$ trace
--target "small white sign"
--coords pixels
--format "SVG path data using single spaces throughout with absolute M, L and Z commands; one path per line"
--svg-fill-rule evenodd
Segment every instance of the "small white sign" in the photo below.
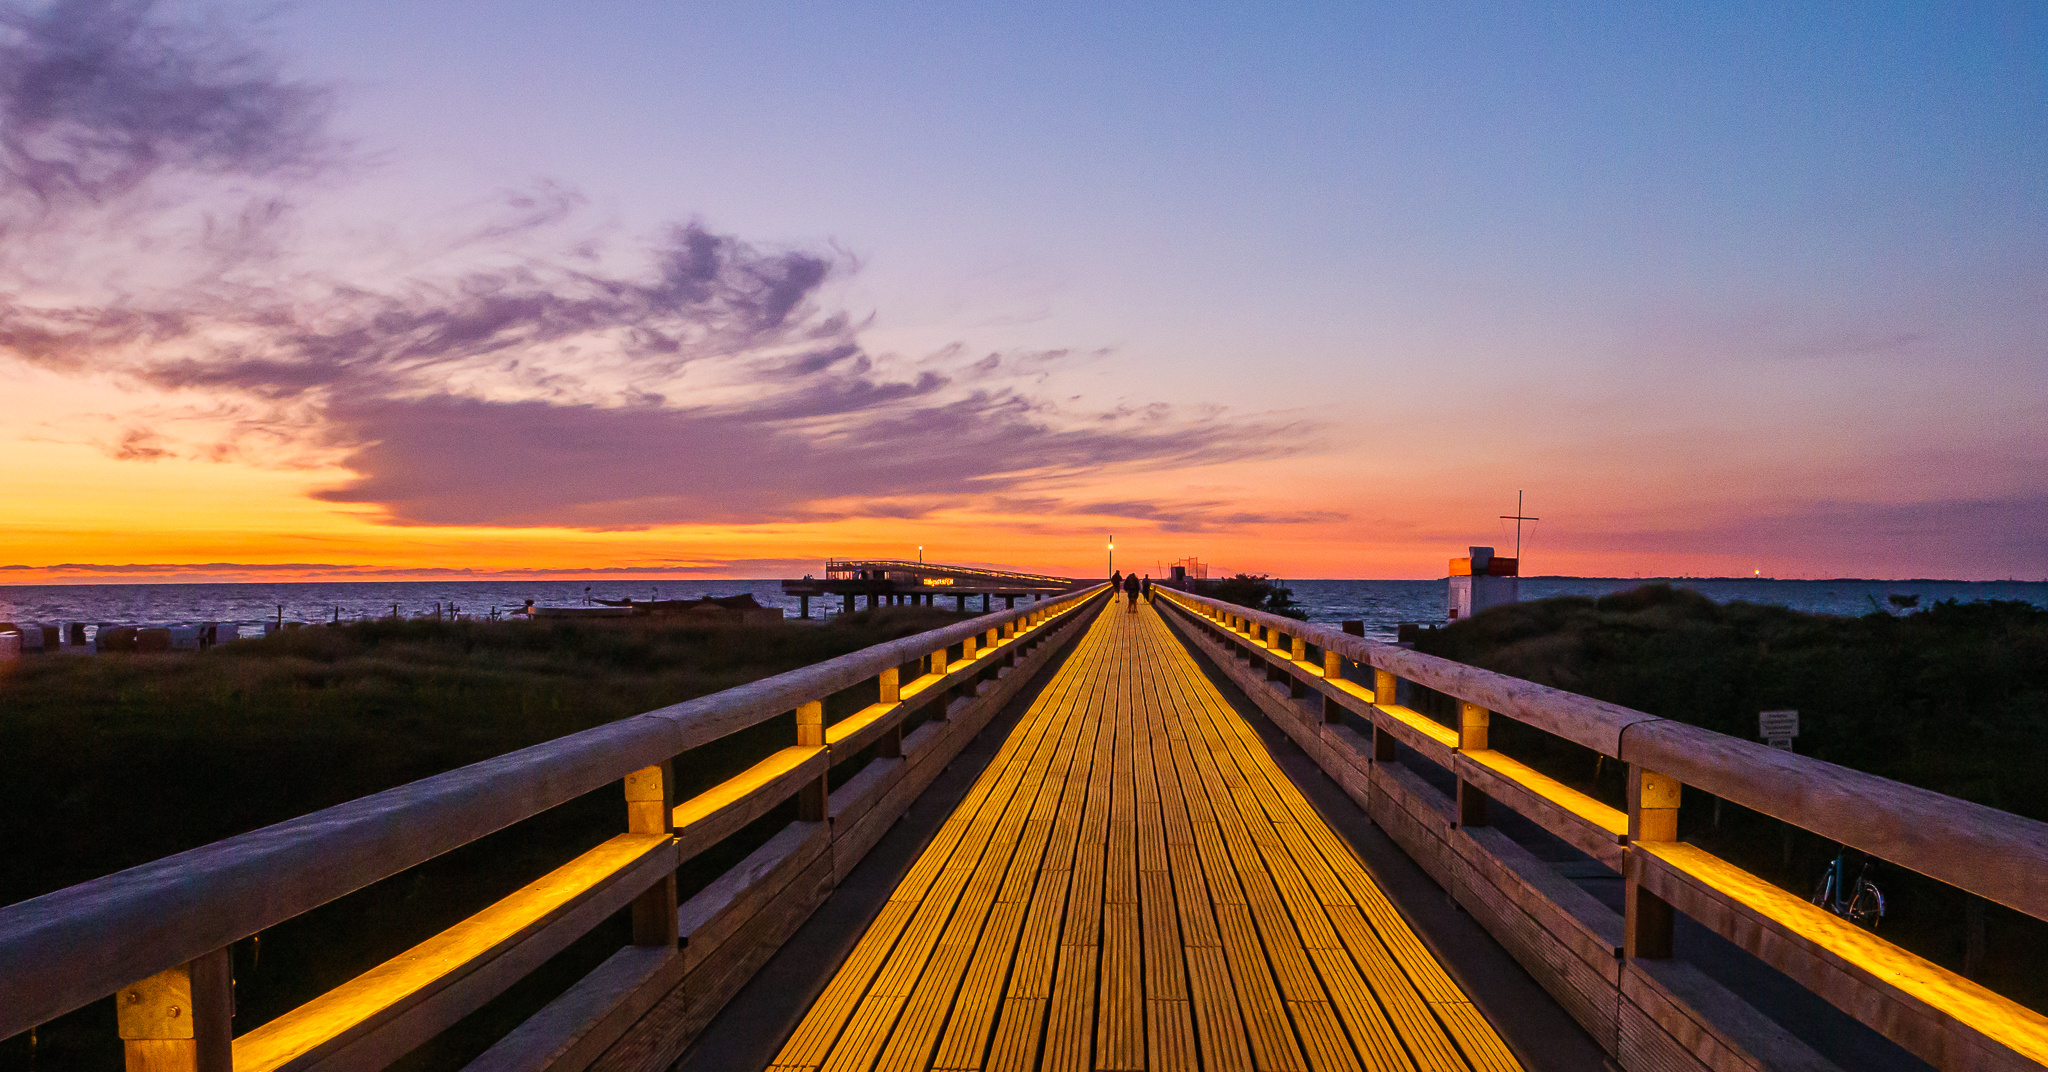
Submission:
M 1788 745 L 1777 745 L 1776 741 L 1783 740 L 1788 742 L 1799 735 L 1799 718 L 1797 710 L 1774 710 L 1759 712 L 1760 736 L 1778 747 L 1788 747 Z

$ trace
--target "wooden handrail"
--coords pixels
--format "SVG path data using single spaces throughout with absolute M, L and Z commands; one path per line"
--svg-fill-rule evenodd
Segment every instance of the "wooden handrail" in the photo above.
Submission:
M 2048 920 L 2048 824 L 1819 760 L 1381 642 L 1190 593 L 1161 588 L 1169 598 L 1231 614 L 1562 737 L 1619 760 L 1675 777 L 1684 783 L 2040 919 Z
M 1162 589 L 1189 637 L 1431 876 L 1441 883 L 1625 1068 L 1828 1067 L 1752 1005 L 1674 956 L 1674 917 L 1681 912 L 1927 1062 L 1943 1070 L 2026 1069 L 2048 1063 L 2048 1018 L 1676 837 L 1683 786 L 1688 784 L 2039 918 L 2048 918 L 2048 824 L 1703 729 L 1198 595 Z M 1495 710 L 1623 761 L 1629 799 L 1626 813 L 1592 799 L 1488 747 L 1486 725 Z M 1616 871 L 1624 886 L 1620 913 L 1591 897 L 1519 843 L 1487 825 L 1490 798 Z M 1392 702 L 1403 677 L 1460 700 L 1460 727 L 1447 726 Z M 1448 791 L 1408 769 L 1397 742 L 1454 775 Z M 1373 671 L 1373 689 L 1340 678 L 1344 656 Z M 1370 737 L 1345 724 L 1341 711 L 1365 720 Z M 1321 660 L 1308 661 L 1304 641 L 1325 649 Z
M 1038 603 L 1002 610 L 519 750 L 48 894 L 0 908 L 0 1038 L 9 1037 L 106 996 L 134 982 L 200 959 L 232 943 L 634 773 L 949 647 L 1028 617 L 1044 625 L 1056 615 L 1081 608 L 1106 588 L 1100 584 Z M 939 694 L 924 689 L 901 702 L 906 709 L 928 703 Z

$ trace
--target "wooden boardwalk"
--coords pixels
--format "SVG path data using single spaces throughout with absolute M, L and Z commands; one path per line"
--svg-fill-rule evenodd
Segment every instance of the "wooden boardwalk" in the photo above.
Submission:
M 774 1060 L 774 1068 L 861 1072 L 877 1069 L 1242 1070 L 1508 1070 L 1520 1067 L 1495 1032 L 1417 939 L 1347 847 L 1324 823 L 1149 605 L 1132 612 L 1112 603 L 1099 618 L 911 869 Z

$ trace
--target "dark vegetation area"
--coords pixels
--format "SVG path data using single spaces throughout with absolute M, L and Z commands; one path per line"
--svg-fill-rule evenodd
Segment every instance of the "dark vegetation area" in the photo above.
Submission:
M 2040 820 L 2048 820 L 2048 610 L 2018 601 L 1940 602 L 1916 611 L 1908 598 L 1859 617 L 1814 615 L 1773 606 L 1716 603 L 1697 593 L 1660 583 L 1596 599 L 1570 596 L 1500 607 L 1421 636 L 1419 650 L 1751 740 L 1758 739 L 1758 711 L 1791 708 L 1800 712 L 1798 753 Z M 1878 929 L 1886 938 L 2037 1009 L 2048 1010 L 2048 925 L 1879 860 L 1869 872 L 1887 896 L 1888 912 Z M 1688 787 L 1681 810 L 1681 837 L 1806 897 L 1842 846 Z M 1493 719 L 1493 745 L 1616 807 L 1624 807 L 1621 769 L 1591 751 L 1505 718 Z M 1422 702 L 1437 715 L 1455 712 L 1448 698 L 1427 695 Z
M 823 624 L 752 627 L 669 624 L 657 619 L 474 622 L 382 621 L 294 630 L 198 652 L 37 657 L 11 663 L 0 674 L 0 836 L 6 847 L 0 904 L 11 903 L 550 739 L 961 620 L 951 611 L 903 606 L 837 616 Z M 615 783 L 235 945 L 238 1035 L 408 948 L 624 829 L 624 799 Z M 627 940 L 624 920 L 613 920 L 497 1001 L 393 1067 L 456 1068 Z M 0 1040 L 0 1068 L 116 1069 L 122 1059 L 109 999 L 62 1018 L 28 1037 Z M 677 761 L 679 797 L 701 791 L 796 740 L 787 715 L 697 749 Z M 691 863 L 681 875 L 686 898 L 794 817 L 785 807 Z M 874 700 L 835 696 L 828 719 Z

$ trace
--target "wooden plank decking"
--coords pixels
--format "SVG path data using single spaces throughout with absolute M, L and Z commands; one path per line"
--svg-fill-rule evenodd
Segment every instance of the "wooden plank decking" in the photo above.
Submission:
M 912 868 L 775 1059 L 774 1068 L 866 1072 L 874 1069 L 1293 1070 L 1512 1070 L 1520 1067 L 1490 1026 L 1426 950 L 1349 851 L 1279 770 L 1254 732 L 1225 702 L 1152 608 L 1107 607 Z

